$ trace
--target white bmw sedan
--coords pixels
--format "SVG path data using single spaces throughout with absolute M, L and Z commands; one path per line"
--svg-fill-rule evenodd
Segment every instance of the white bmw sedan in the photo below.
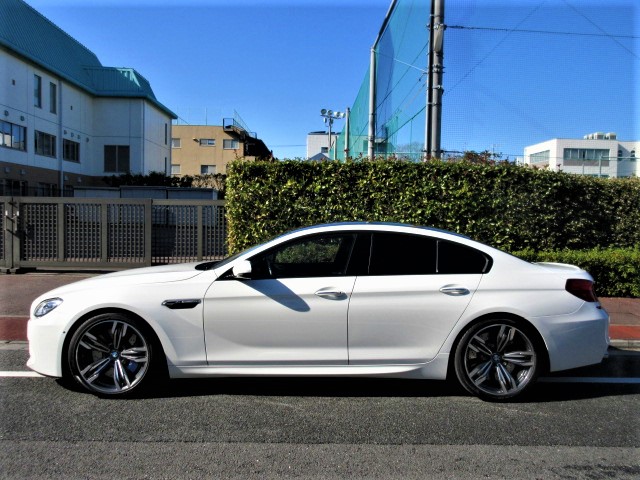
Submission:
M 30 357 L 27 365 L 42 375 L 73 378 L 90 392 L 109 397 L 140 391 L 168 373 L 171 378 L 245 376 L 353 376 L 437 379 L 456 378 L 467 391 L 487 400 L 506 400 L 526 392 L 542 373 L 600 363 L 608 348 L 608 316 L 594 296 L 592 276 L 578 267 L 561 264 L 532 264 L 463 236 L 434 229 L 397 224 L 343 223 L 304 228 L 281 236 L 222 261 L 135 269 L 91 278 L 53 290 L 33 301 L 28 330 Z

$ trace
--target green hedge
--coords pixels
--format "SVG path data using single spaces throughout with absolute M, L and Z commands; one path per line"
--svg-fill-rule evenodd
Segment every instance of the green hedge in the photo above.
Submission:
M 294 228 L 315 224 L 340 221 L 390 221 L 432 226 L 464 234 L 483 242 L 508 251 L 552 251 L 565 249 L 580 250 L 598 247 L 632 247 L 640 244 L 640 179 L 603 179 L 525 168 L 506 162 L 495 165 L 439 162 L 413 163 L 394 160 L 311 163 L 298 161 L 264 162 L 235 161 L 229 166 L 227 182 L 227 211 L 229 226 L 229 249 L 234 252 Z
M 535 262 L 549 262 L 566 263 L 576 265 L 586 270 L 594 277 L 597 295 L 605 297 L 640 297 L 640 247 L 623 249 L 614 248 L 610 249 L 594 249 L 582 251 L 568 250 L 541 252 L 536 252 L 530 249 L 514 253 L 515 255 L 525 260 Z

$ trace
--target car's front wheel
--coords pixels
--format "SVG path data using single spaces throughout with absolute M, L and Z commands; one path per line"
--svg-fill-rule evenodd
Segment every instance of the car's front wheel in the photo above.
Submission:
M 455 372 L 460 383 L 467 391 L 483 399 L 498 401 L 510 399 L 523 393 L 530 388 L 540 373 L 542 361 L 542 351 L 537 346 L 536 338 L 529 328 L 510 319 L 487 319 L 476 324 L 469 328 L 462 337 L 455 352 Z
M 108 313 L 95 316 L 82 323 L 71 338 L 67 356 L 69 368 L 74 378 L 86 389 L 97 394 L 114 396 L 128 394 L 135 389 L 139 390 L 148 383 L 154 360 L 154 343 L 147 326 L 126 315 L 117 313 Z

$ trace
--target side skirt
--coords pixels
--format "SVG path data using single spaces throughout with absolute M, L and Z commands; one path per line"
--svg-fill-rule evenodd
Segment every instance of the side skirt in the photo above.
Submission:
M 383 365 L 373 366 L 369 365 L 325 366 L 220 366 L 181 366 L 169 365 L 169 374 L 171 378 L 224 377 L 296 377 L 310 376 L 325 377 L 371 377 L 404 378 L 442 380 L 446 379 L 449 360 L 449 354 L 441 354 L 426 364 L 404 365 Z

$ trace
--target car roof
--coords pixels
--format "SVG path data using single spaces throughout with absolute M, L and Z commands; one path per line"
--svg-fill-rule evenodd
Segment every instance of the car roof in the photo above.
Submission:
M 470 240 L 472 239 L 470 237 L 454 232 L 433 227 L 424 226 L 409 224 L 398 222 L 376 222 L 355 221 L 351 222 L 338 222 L 322 224 L 304 227 L 285 233 L 284 235 L 292 233 L 309 231 L 315 229 L 330 228 L 334 227 L 338 228 L 361 227 L 357 229 L 368 230 L 375 230 L 375 227 L 396 227 L 408 229 L 415 229 L 446 234 Z

